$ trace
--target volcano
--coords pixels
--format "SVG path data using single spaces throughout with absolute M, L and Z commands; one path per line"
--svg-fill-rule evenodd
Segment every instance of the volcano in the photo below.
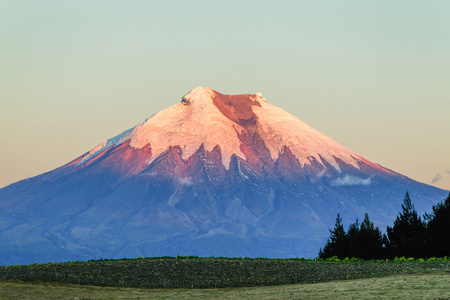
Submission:
M 23 264 L 40 262 L 132 257 L 187 255 L 241 257 L 315 257 L 326 241 L 337 214 L 350 223 L 367 214 L 380 229 L 391 224 L 400 209 L 404 194 L 407 190 L 420 214 L 446 196 L 448 192 L 413 180 L 386 168 L 350 150 L 264 99 L 261 94 L 225 95 L 208 88 L 197 87 L 182 98 L 181 102 L 157 113 L 142 123 L 106 141 L 65 165 L 47 173 L 0 188 L 0 264 Z

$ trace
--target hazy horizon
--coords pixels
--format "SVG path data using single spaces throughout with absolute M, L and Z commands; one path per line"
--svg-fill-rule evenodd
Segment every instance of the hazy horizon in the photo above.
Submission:
M 180 102 L 181 97 L 197 86 L 209 87 L 226 94 L 261 93 L 272 104 L 280 107 L 350 149 L 381 165 L 421 182 L 450 190 L 449 92 L 450 72 L 450 1 L 413 2 L 409 1 L 345 1 L 341 2 L 321 1 L 226 1 L 167 1 L 163 2 L 143 1 L 115 1 L 0 1 L 0 33 L 2 37 L 0 117 L 0 131 L 3 141 L 0 150 L 0 187 L 52 170 L 74 159 L 102 142 L 143 121 L 158 111 Z

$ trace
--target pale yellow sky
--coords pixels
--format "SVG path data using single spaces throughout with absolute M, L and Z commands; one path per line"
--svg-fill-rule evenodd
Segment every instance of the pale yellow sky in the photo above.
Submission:
M 2 139 L 0 150 L 0 187 L 53 169 L 88 151 L 99 143 L 139 123 L 158 111 L 179 102 L 182 96 L 196 86 L 208 86 L 220 92 L 229 94 L 262 92 L 264 97 L 345 146 L 382 165 L 419 181 L 450 190 L 450 113 L 450 1 L 444 1 L 139 1 L 0 1 L 0 132 Z

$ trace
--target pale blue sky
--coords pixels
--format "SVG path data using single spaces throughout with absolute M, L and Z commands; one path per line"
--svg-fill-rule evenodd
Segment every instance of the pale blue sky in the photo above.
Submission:
M 222 1 L 0 1 L 0 131 L 2 144 L 0 150 L 0 187 L 55 168 L 86 152 L 105 139 L 112 137 L 144 120 L 157 111 L 179 102 L 184 94 L 196 86 L 207 86 L 226 94 L 262 92 L 264 97 L 273 104 L 281 107 L 342 144 L 376 162 L 419 181 L 429 183 L 440 174 L 434 185 L 450 190 L 450 1 Z

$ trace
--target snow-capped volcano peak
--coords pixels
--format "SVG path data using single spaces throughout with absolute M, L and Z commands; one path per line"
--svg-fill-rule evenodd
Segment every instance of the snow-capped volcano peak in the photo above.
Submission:
M 0 265 L 102 258 L 174 255 L 276 257 L 313 257 L 326 240 L 337 213 L 349 220 L 361 218 L 366 212 L 380 224 L 391 225 L 406 190 L 418 201 L 416 207 L 423 212 L 449 193 L 414 181 L 367 160 L 304 123 L 292 115 L 266 101 L 261 94 L 224 95 L 209 88 L 197 87 L 184 96 L 179 103 L 157 113 L 138 125 L 100 144 L 89 152 L 54 170 L 0 189 Z
M 130 136 L 130 146 L 140 149 L 147 145 L 151 147 L 152 157 L 149 164 L 168 148 L 177 146 L 181 148 L 182 152 L 182 158 L 186 160 L 191 156 L 203 145 L 206 151 L 212 151 L 216 146 L 220 147 L 223 165 L 228 169 L 232 153 L 243 159 L 247 158 L 240 150 L 240 141 L 237 134 L 242 128 L 224 116 L 214 104 L 212 99 L 213 93 L 212 89 L 198 87 L 183 97 L 182 102 L 159 112 L 144 122 L 135 127 Z
M 190 157 L 203 145 L 204 149 L 211 152 L 216 146 L 220 148 L 222 163 L 226 169 L 229 169 L 231 158 L 234 155 L 244 160 L 248 159 L 243 152 L 241 136 L 246 133 L 256 134 L 264 141 L 264 146 L 270 153 L 270 157 L 275 162 L 287 147 L 302 166 L 311 164 L 315 160 L 325 166 L 325 162 L 340 170 L 338 159 L 348 164 L 358 168 L 361 161 L 380 167 L 372 163 L 309 126 L 292 115 L 266 101 L 261 94 L 224 95 L 209 88 L 196 87 L 183 97 L 181 102 L 157 113 L 139 125 L 113 138 L 102 143 L 89 152 L 79 164 L 83 163 L 109 147 L 118 145 L 129 140 L 129 145 L 136 149 L 141 149 L 148 145 L 151 150 L 151 157 L 148 161 L 149 165 L 163 153 L 172 147 L 179 147 L 182 152 L 182 159 L 186 160 Z
M 206 151 L 211 151 L 217 146 L 221 147 L 222 163 L 228 170 L 232 154 L 234 154 L 243 159 L 247 158 L 240 150 L 240 141 L 237 133 L 242 129 L 240 125 L 235 123 L 223 115 L 213 102 L 214 91 L 209 88 L 196 87 L 183 97 L 181 102 L 157 113 L 142 123 L 116 137 L 104 142 L 92 150 L 82 163 L 106 149 L 129 140 L 130 146 L 136 149 L 141 149 L 147 145 L 150 147 L 152 155 L 148 163 L 152 163 L 156 158 L 171 147 L 180 147 L 182 151 L 182 157 L 185 161 L 191 156 L 203 145 Z
M 194 101 L 199 102 L 203 100 L 209 101 L 211 97 L 211 92 L 212 94 L 213 90 L 209 88 L 205 88 L 198 86 L 190 91 L 185 95 L 182 98 L 182 103 L 190 103 Z

